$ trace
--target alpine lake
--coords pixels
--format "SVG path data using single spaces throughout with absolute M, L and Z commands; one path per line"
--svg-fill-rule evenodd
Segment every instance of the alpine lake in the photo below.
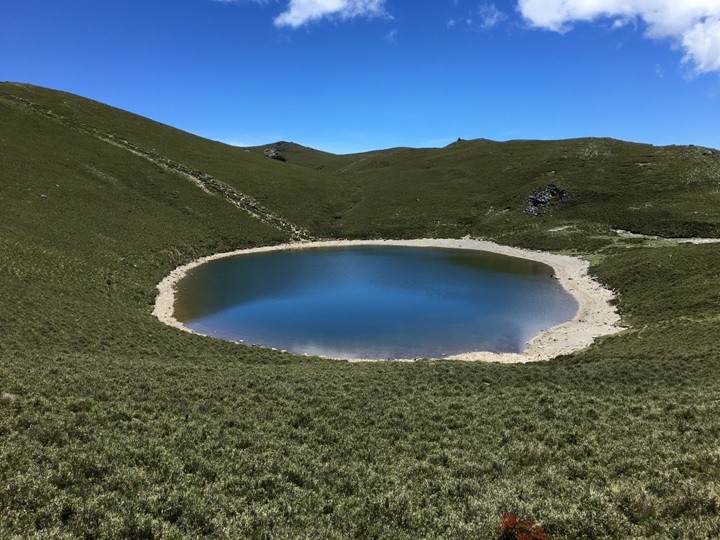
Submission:
M 305 354 L 344 359 L 391 359 L 442 358 L 468 352 L 521 353 L 529 340 L 545 330 L 572 319 L 578 308 L 577 302 L 554 277 L 552 268 L 540 262 L 475 250 L 376 246 L 354 246 L 346 247 L 293 249 L 244 254 L 213 260 L 196 267 L 178 283 L 174 317 L 192 331 L 222 339 Z

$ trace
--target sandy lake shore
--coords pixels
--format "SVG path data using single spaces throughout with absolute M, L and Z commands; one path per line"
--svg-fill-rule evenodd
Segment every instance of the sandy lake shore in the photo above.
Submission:
M 579 307 L 577 313 L 570 321 L 548 329 L 530 340 L 521 354 L 507 353 L 500 354 L 484 351 L 472 351 L 447 358 L 460 360 L 516 363 L 546 360 L 583 349 L 591 345 L 597 337 L 616 333 L 622 330 L 618 313 L 610 303 L 614 296 L 611 291 L 603 287 L 588 275 L 589 262 L 579 258 L 545 252 L 528 250 L 500 245 L 493 242 L 465 238 L 457 239 L 373 240 L 349 241 L 345 240 L 293 243 L 234 251 L 207 256 L 175 269 L 158 284 L 158 294 L 153 313 L 159 320 L 173 327 L 189 332 L 195 333 L 173 317 L 177 283 L 192 269 L 209 261 L 237 255 L 281 250 L 369 245 L 452 248 L 479 250 L 532 260 L 546 264 L 552 267 L 559 282 L 577 300 Z

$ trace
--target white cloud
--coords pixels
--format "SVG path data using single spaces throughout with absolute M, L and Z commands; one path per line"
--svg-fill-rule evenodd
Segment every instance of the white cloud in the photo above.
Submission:
M 286 10 L 273 20 L 277 27 L 287 26 L 297 28 L 307 23 L 327 17 L 336 17 L 344 20 L 356 17 L 371 17 L 380 16 L 385 14 L 384 0 L 290 0 Z
M 518 0 L 518 8 L 523 17 L 533 26 L 561 33 L 568 31 L 574 22 L 589 22 L 599 19 L 612 19 L 614 28 L 632 21 L 642 20 L 645 24 L 647 36 L 654 39 L 669 39 L 684 52 L 684 62 L 693 66 L 697 73 L 707 73 L 720 70 L 720 0 Z
M 686 53 L 686 60 L 694 63 L 698 72 L 720 71 L 720 17 L 715 18 L 700 21 L 693 25 L 691 29 L 683 33 L 682 40 L 682 46 Z

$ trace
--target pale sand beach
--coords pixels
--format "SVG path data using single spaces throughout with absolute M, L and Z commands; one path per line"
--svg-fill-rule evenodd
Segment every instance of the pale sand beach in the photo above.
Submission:
M 548 329 L 531 339 L 522 354 L 506 353 L 500 354 L 484 351 L 471 351 L 450 357 L 446 359 L 508 363 L 517 363 L 548 360 L 557 356 L 574 352 L 590 346 L 597 337 L 613 334 L 621 331 L 620 317 L 611 302 L 614 297 L 613 292 L 603 287 L 588 275 L 589 262 L 576 257 L 505 246 L 487 241 L 463 238 L 456 239 L 372 240 L 339 240 L 293 243 L 227 252 L 204 257 L 175 269 L 158 284 L 158 294 L 153 313 L 160 321 L 179 329 L 195 333 L 173 317 L 177 283 L 192 269 L 209 261 L 244 254 L 284 250 L 367 245 L 429 247 L 478 250 L 527 259 L 547 264 L 554 269 L 555 276 L 566 290 L 577 300 L 579 306 L 576 315 L 569 321 Z M 354 359 L 353 361 L 369 361 L 364 359 Z M 409 359 L 397 361 L 413 361 Z

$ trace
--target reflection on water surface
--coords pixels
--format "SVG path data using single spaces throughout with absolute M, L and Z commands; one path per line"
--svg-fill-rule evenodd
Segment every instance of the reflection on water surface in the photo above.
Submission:
M 174 316 L 195 331 L 229 340 L 237 340 L 296 352 L 342 358 L 390 358 L 443 357 L 470 351 L 521 352 L 528 340 L 539 332 L 573 318 L 578 304 L 552 276 L 552 268 L 537 262 L 479 251 L 431 248 L 354 246 L 256 253 L 216 260 L 196 268 L 179 283 Z

